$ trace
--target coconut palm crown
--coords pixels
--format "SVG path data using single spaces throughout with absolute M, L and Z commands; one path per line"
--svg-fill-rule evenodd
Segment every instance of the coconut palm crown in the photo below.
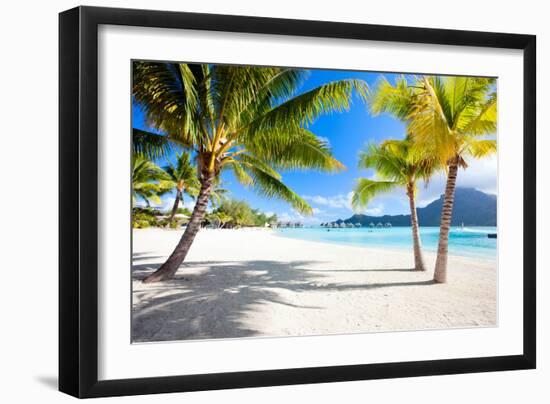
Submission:
M 496 139 L 486 136 L 496 134 L 497 124 L 497 97 L 495 87 L 495 79 L 489 78 L 459 77 L 423 77 L 419 83 L 422 88 L 409 124 L 410 130 L 415 136 L 415 140 L 421 149 L 438 158 L 446 166 L 447 178 L 440 227 L 440 235 L 434 277 L 435 282 L 447 282 L 448 243 L 454 200 L 454 194 L 459 167 L 464 169 L 468 167 L 467 158 L 483 158 L 496 152 Z
M 308 214 L 313 210 L 304 200 L 283 183 L 279 170 L 316 169 L 329 172 L 342 169 L 343 165 L 332 157 L 329 146 L 309 130 L 308 126 L 321 114 L 348 109 L 355 89 L 364 97 L 367 84 L 360 80 L 338 80 L 297 95 L 298 89 L 307 71 L 289 68 L 139 62 L 134 64 L 133 95 L 135 102 L 144 106 L 149 125 L 165 133 L 168 139 L 173 139 L 196 154 L 198 174 L 201 186 L 191 219 L 179 244 L 163 266 L 145 280 L 149 282 L 171 278 L 187 254 L 205 213 L 214 179 L 223 171 L 230 170 L 241 184 L 252 187 L 262 195 L 279 198 L 288 202 L 298 211 Z
M 158 166 L 143 156 L 135 155 L 133 159 L 132 172 L 132 198 L 134 204 L 141 200 L 149 207 L 151 203 L 158 204 L 162 203 L 160 197 L 171 190 L 172 184 L 167 174 Z
M 375 170 L 377 179 L 362 178 L 358 180 L 352 198 L 352 206 L 357 209 L 366 207 L 377 195 L 402 187 L 406 189 L 406 193 L 409 199 L 415 266 L 415 270 L 426 270 L 421 250 L 421 243 L 416 206 L 417 180 L 427 181 L 439 167 L 437 159 L 432 158 L 420 157 L 420 155 L 412 152 L 413 144 L 409 138 L 404 140 L 388 140 L 379 145 L 371 144 L 359 155 L 359 168 Z
M 169 220 L 169 225 L 173 221 L 180 203 L 183 203 L 185 194 L 195 198 L 198 194 L 200 185 L 196 172 L 196 168 L 192 164 L 190 154 L 187 152 L 182 152 L 176 155 L 176 164 L 170 163 L 162 168 L 167 175 L 169 179 L 173 184 L 173 189 L 175 189 L 176 193 L 173 206 Z

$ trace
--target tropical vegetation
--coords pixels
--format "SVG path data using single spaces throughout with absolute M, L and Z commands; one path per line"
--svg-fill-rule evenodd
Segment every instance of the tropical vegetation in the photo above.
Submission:
M 218 207 L 206 216 L 207 220 L 211 223 L 215 225 L 215 227 L 226 228 L 253 227 L 264 227 L 269 224 L 277 223 L 277 216 L 274 214 L 269 216 L 257 209 L 253 209 L 246 201 L 231 199 L 225 199 Z
M 446 76 L 419 76 L 410 82 L 404 77 L 397 79 L 394 85 L 383 77 L 375 92 L 369 94 L 370 110 L 375 114 L 387 112 L 407 123 L 407 136 L 411 142 L 410 153 L 416 159 L 436 159 L 444 169 L 447 175 L 440 225 L 440 232 L 434 276 L 434 281 L 442 283 L 447 281 L 448 243 L 457 177 L 459 168 L 467 169 L 467 158 L 484 158 L 496 152 L 496 140 L 494 136 L 497 126 L 497 96 L 494 78 Z
M 144 202 L 148 207 L 152 203 L 157 204 L 161 202 L 160 197 L 170 191 L 172 187 L 172 183 L 165 171 L 146 158 L 139 155 L 135 155 L 132 164 L 132 197 L 134 206 L 139 201 Z
M 175 190 L 175 197 L 174 202 L 168 222 L 168 226 L 172 224 L 177 213 L 180 203 L 184 204 L 184 194 L 186 194 L 193 198 L 197 196 L 200 186 L 197 175 L 196 169 L 192 164 L 190 154 L 187 152 L 182 152 L 176 155 L 176 164 L 170 163 L 162 168 L 173 185 L 173 189 Z
M 416 206 L 417 184 L 418 180 L 428 180 L 434 171 L 438 169 L 438 163 L 436 159 L 419 155 L 412 152 L 413 142 L 409 139 L 400 141 L 396 140 L 386 141 L 379 145 L 370 144 L 359 156 L 359 167 L 365 169 L 374 169 L 378 179 L 362 178 L 358 180 L 352 198 L 352 205 L 355 209 L 364 208 L 379 194 L 388 192 L 400 187 L 405 188 L 410 210 L 415 270 L 425 271 L 426 269 L 421 249 L 421 240 Z
M 433 281 L 442 283 L 447 281 L 448 242 L 451 224 L 454 195 L 459 168 L 466 169 L 468 165 L 467 160 L 471 158 L 483 158 L 496 153 L 496 139 L 486 136 L 495 134 L 497 127 L 497 96 L 494 78 L 459 77 L 423 77 L 418 84 L 421 88 L 414 110 L 410 118 L 409 129 L 414 134 L 417 148 L 426 154 L 434 156 L 445 166 L 447 175 L 441 219 L 439 241 Z
M 158 150 L 168 141 L 173 141 L 190 151 L 195 158 L 200 188 L 192 215 L 181 239 L 167 261 L 155 272 L 146 278 L 145 283 L 171 279 L 185 258 L 205 216 L 213 185 L 222 172 L 231 171 L 239 182 L 253 188 L 266 197 L 277 197 L 287 202 L 297 211 L 307 214 L 312 212 L 312 208 L 283 182 L 280 171 L 290 169 L 315 169 L 330 172 L 342 169 L 343 165 L 332 156 L 329 146 L 307 128 L 321 114 L 348 109 L 355 89 L 360 95 L 365 96 L 367 87 L 364 81 L 351 79 L 332 82 L 298 94 L 298 89 L 306 74 L 305 70 L 289 68 L 215 65 L 204 64 L 136 62 L 134 66 L 133 85 L 133 99 L 145 109 L 149 125 L 166 135 L 143 134 L 142 139 L 156 139 Z
M 382 75 L 372 92 L 364 81 L 356 79 L 337 80 L 302 92 L 298 91 L 308 74 L 304 69 L 176 63 L 136 62 L 134 66 L 132 92 L 134 101 L 144 112 L 150 131 L 133 129 L 132 198 L 144 206 L 134 208 L 133 223 L 135 227 L 188 224 L 173 252 L 161 267 L 146 278 L 145 283 L 170 279 L 184 260 L 200 227 L 206 225 L 221 228 L 260 226 L 276 223 L 278 219 L 251 208 L 246 202 L 229 198 L 220 178 L 230 172 L 238 182 L 266 197 L 282 199 L 300 214 L 312 214 L 312 207 L 286 184 L 282 174 L 289 170 L 313 170 L 335 172 L 345 167 L 333 157 L 329 144 L 310 130 L 310 125 L 321 115 L 348 109 L 355 93 L 366 101 L 371 115 L 388 114 L 404 123 L 406 128 L 405 138 L 369 145 L 359 153 L 359 169 L 374 169 L 375 177 L 357 179 L 351 203 L 355 209 L 366 208 L 377 195 L 404 187 L 410 208 L 415 270 L 425 270 L 416 204 L 419 182 L 427 183 L 436 171 L 445 171 L 446 177 L 434 281 L 446 283 L 449 236 L 458 170 L 467 168 L 469 159 L 484 158 L 496 152 L 497 98 L 495 80 L 491 78 L 423 76 L 402 76 L 391 82 Z M 154 208 L 167 193 L 175 193 L 175 200 L 166 220 L 160 220 Z M 183 210 L 184 194 L 195 200 L 193 209 L 186 212 L 186 221 L 174 223 L 175 216 Z M 169 162 L 175 151 L 175 162 L 160 167 L 155 162 L 162 160 Z

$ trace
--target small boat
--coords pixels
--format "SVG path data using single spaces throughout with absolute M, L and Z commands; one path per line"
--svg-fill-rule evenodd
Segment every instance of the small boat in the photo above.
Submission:
M 495 239 L 497 238 L 497 233 L 488 233 L 487 236 L 488 238 Z

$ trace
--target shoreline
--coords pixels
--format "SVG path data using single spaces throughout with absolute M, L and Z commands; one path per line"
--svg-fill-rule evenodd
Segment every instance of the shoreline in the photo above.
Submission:
M 271 337 L 440 329 L 496 326 L 496 289 L 497 279 L 496 262 L 478 260 L 460 256 L 449 256 L 449 283 L 436 285 L 432 280 L 435 254 L 427 253 L 425 257 L 428 268 L 426 272 L 412 271 L 413 251 L 397 251 L 367 247 L 340 245 L 278 236 L 273 229 L 202 229 L 174 280 L 144 285 L 140 280 L 157 268 L 166 258 L 182 234 L 181 230 L 152 229 L 133 230 L 134 249 L 132 274 L 133 298 L 132 341 L 137 342 L 170 341 L 217 338 Z
M 412 246 L 407 248 L 401 248 L 393 246 L 382 247 L 376 246 L 361 246 L 353 244 L 346 244 L 334 242 L 314 240 L 305 239 L 294 237 L 290 237 L 277 233 L 277 229 L 264 229 L 267 231 L 272 231 L 274 236 L 292 240 L 308 241 L 307 242 L 322 244 L 326 246 L 343 246 L 347 248 L 356 248 L 362 250 L 376 251 L 384 253 L 391 252 L 398 253 L 402 253 L 406 252 L 412 254 Z M 448 256 L 457 259 L 461 259 L 477 261 L 486 261 L 489 263 L 496 263 L 498 257 L 492 258 L 482 256 L 463 255 L 451 254 L 450 252 Z M 424 256 L 432 255 L 434 257 L 436 256 L 436 252 L 423 248 L 422 252 Z M 225 231 L 230 229 L 221 229 Z M 258 230 L 264 230 L 263 228 Z

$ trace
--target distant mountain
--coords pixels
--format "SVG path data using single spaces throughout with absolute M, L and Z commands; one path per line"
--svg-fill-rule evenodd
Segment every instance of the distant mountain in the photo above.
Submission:
M 472 188 L 466 188 L 458 187 L 455 191 L 455 200 L 453 208 L 452 223 L 453 226 L 460 226 L 463 222 L 465 226 L 496 226 L 497 200 L 495 195 L 487 194 Z M 339 219 L 332 223 L 360 223 L 363 227 L 368 226 L 371 222 L 375 224 L 380 223 L 384 224 L 389 223 L 393 226 L 410 226 L 410 215 L 395 215 L 371 216 L 360 214 L 356 214 L 345 220 Z M 417 209 L 420 226 L 439 226 L 440 222 L 440 216 L 444 197 L 442 194 L 440 198 L 432 202 L 425 207 Z

